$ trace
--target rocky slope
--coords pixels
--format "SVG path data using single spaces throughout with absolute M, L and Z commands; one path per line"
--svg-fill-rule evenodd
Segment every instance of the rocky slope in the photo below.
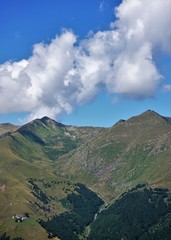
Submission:
M 99 137 L 92 140 L 86 144 L 82 145 L 73 152 L 60 158 L 56 164 L 57 168 L 57 173 L 69 176 L 73 179 L 86 183 L 105 198 L 108 200 L 112 199 L 133 186 L 139 183 L 147 183 L 153 186 L 162 186 L 171 187 L 171 166 L 170 162 L 171 150 L 171 124 L 167 119 L 150 110 L 140 115 L 133 117 L 104 131 Z

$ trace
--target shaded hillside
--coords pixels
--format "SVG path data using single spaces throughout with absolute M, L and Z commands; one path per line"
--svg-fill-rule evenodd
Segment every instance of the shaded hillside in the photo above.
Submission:
M 122 196 L 113 204 L 106 210 L 105 210 L 98 216 L 96 220 L 91 226 L 91 231 L 88 240 L 106 240 L 104 239 L 113 240 L 113 239 L 118 240 L 122 239 L 129 240 L 169 240 L 171 236 L 171 230 L 170 226 L 171 222 L 171 199 L 166 189 L 150 189 L 146 188 L 144 189 L 135 189 L 127 193 Z

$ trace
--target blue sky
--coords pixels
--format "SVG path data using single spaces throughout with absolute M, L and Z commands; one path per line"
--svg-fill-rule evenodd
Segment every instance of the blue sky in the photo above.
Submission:
M 38 117 L 49 116 L 65 124 L 103 126 L 110 126 L 120 119 L 125 119 L 151 109 L 165 116 L 171 116 L 171 33 L 169 29 L 171 18 L 169 13 L 171 9 L 171 0 L 152 0 L 149 4 L 149 0 L 129 0 L 125 1 L 107 0 L 80 1 L 76 0 L 71 1 L 63 0 L 8 0 L 0 2 L 0 29 L 1 33 L 0 44 L 0 122 L 10 122 L 16 124 L 20 124 Z
M 2 63 L 10 59 L 14 60 L 18 60 L 29 57 L 31 54 L 33 45 L 42 41 L 47 42 L 51 40 L 57 34 L 61 33 L 62 28 L 72 29 L 80 38 L 84 38 L 90 30 L 97 31 L 102 29 L 107 29 L 114 16 L 113 11 L 115 4 L 120 1 L 107 0 L 104 6 L 104 11 L 99 11 L 99 9 L 101 2 L 100 0 L 90 1 L 91 0 L 84 1 L 74 0 L 70 1 L 64 0 L 29 0 L 8 0 L 4 1 L 0 1 L 0 22 L 1 26 L 0 53 L 0 62 Z

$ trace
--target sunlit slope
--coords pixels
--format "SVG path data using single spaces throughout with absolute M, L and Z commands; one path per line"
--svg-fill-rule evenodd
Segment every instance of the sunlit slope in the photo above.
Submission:
M 3 140 L 0 140 L 1 147 L 0 156 L 0 169 L 1 173 L 0 178 L 0 236 L 6 232 L 8 236 L 15 237 L 21 237 L 28 240 L 34 239 L 43 240 L 48 239 L 48 234 L 41 226 L 39 223 L 39 219 L 46 221 L 51 218 L 64 212 L 70 210 L 65 203 L 68 195 L 76 193 L 75 197 L 78 194 L 75 189 L 78 188 L 76 184 L 64 178 L 58 177 L 53 174 L 53 169 L 50 160 L 46 160 L 42 158 L 42 161 L 29 161 L 18 157 L 15 153 L 11 151 L 10 146 L 13 140 L 11 137 L 7 137 Z M 22 217 L 25 213 L 29 213 L 30 217 L 23 222 L 16 222 L 12 217 L 16 215 Z
M 11 147 L 15 153 L 21 157 L 30 161 L 34 159 L 35 160 L 39 160 L 45 158 L 53 160 L 57 160 L 58 157 L 71 151 L 90 139 L 94 138 L 100 134 L 100 133 L 106 129 L 101 128 L 85 127 L 80 127 L 66 126 L 62 124 L 56 122 L 48 117 L 43 117 L 45 118 L 35 120 L 19 128 L 15 133 L 11 134 L 12 142 Z
M 21 237 L 25 239 L 47 239 L 47 232 L 38 224 L 38 219 L 42 219 L 47 220 L 48 218 L 67 210 L 60 202 L 67 197 L 68 193 L 74 191 L 75 185 L 71 182 L 64 178 L 58 177 L 54 174 L 53 162 L 57 160 L 59 156 L 68 152 L 74 149 L 83 142 L 99 134 L 103 130 L 99 128 L 80 128 L 69 126 L 65 126 L 46 117 L 42 119 L 37 119 L 0 138 L 0 236 L 5 232 L 12 237 Z M 29 213 L 31 217 L 22 223 L 16 223 L 12 217 L 16 214 L 22 217 L 24 213 Z
M 12 237 L 22 237 L 29 240 L 35 238 L 35 231 L 37 234 L 37 238 L 42 240 L 47 239 L 47 233 L 38 222 L 38 218 L 48 224 L 48 219 L 56 220 L 55 216 L 69 210 L 65 200 L 70 194 L 78 194 L 77 189 L 77 183 L 83 183 L 88 187 L 99 194 L 100 197 L 108 203 L 112 202 L 122 193 L 140 183 L 147 183 L 151 186 L 157 186 L 171 189 L 171 165 L 170 161 L 171 151 L 171 125 L 170 118 L 165 118 L 152 111 L 148 111 L 140 115 L 131 118 L 126 121 L 120 121 L 112 127 L 107 129 L 101 128 L 66 126 L 46 117 L 35 120 L 14 130 L 10 133 L 1 136 L 0 143 L 0 235 L 5 232 Z M 12 217 L 15 213 L 20 216 L 27 212 L 31 217 L 22 223 L 16 223 Z
M 8 123 L 4 123 L 0 124 L 0 136 L 7 133 L 9 134 L 11 132 L 15 131 L 18 127 L 18 126 Z
M 171 188 L 171 126 L 168 118 L 165 118 L 152 111 L 148 111 L 138 116 L 133 117 L 126 121 L 109 128 L 104 134 L 85 145 L 80 146 L 75 152 L 61 157 L 57 164 L 57 174 L 61 174 L 69 176 L 73 179 L 86 183 L 101 194 L 105 198 L 109 200 L 125 191 L 129 188 L 139 183 L 148 183 L 155 186 L 161 186 Z
M 47 239 L 45 231 L 42 231 L 36 223 L 36 210 L 31 208 L 30 201 L 36 201 L 29 188 L 27 178 L 35 176 L 36 177 L 40 177 L 41 172 L 43 172 L 45 176 L 48 176 L 49 174 L 47 169 L 42 167 L 36 166 L 20 158 L 12 152 L 10 147 L 11 141 L 11 137 L 6 137 L 4 140 L 0 139 L 0 144 L 1 148 L 0 153 L 0 206 L 1 211 L 0 212 L 0 232 L 1 234 L 5 232 L 14 237 L 23 235 L 27 236 L 27 239 L 33 239 L 33 232 L 37 232 L 38 236 L 41 235 L 43 239 Z M 25 212 L 29 212 L 32 217 L 32 224 L 17 225 L 12 217 L 15 214 L 22 216 Z

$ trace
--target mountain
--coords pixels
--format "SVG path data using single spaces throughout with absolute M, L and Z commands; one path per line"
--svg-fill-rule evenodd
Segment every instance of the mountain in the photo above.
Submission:
M 14 128 L 14 131 L 8 134 L 4 134 L 9 130 L 4 128 L 4 132 L 0 139 L 0 196 L 0 237 L 4 232 L 13 237 L 21 237 L 28 240 L 34 238 L 36 233 L 37 239 L 47 239 L 47 233 L 38 222 L 38 219 L 45 220 L 56 215 L 62 214 L 64 212 L 68 209 L 63 203 L 69 194 L 76 194 L 75 198 L 80 196 L 82 204 L 88 200 L 80 193 L 76 182 L 72 182 L 65 178 L 59 177 L 54 174 L 54 162 L 62 155 L 76 148 L 85 142 L 98 136 L 103 132 L 104 128 L 66 126 L 57 122 L 45 116 L 44 118 L 35 120 L 18 128 Z M 20 218 L 26 215 L 24 214 L 28 212 L 31 217 L 21 224 L 16 221 L 16 215 Z M 90 213 L 90 219 L 92 219 L 92 213 Z
M 114 204 L 115 200 L 122 194 L 139 184 L 143 184 L 153 189 L 157 187 L 171 189 L 171 167 L 170 163 L 171 149 L 171 123 L 170 118 L 161 116 L 153 111 L 149 110 L 139 115 L 126 120 L 121 120 L 110 128 L 66 126 L 47 117 L 40 119 L 36 119 L 22 126 L 16 126 L 9 124 L 0 124 L 0 232 L 0 236 L 3 234 L 12 238 L 19 238 L 28 240 L 37 238 L 42 240 L 50 238 L 65 240 L 78 239 L 86 239 L 90 231 L 90 225 L 97 213 L 110 204 Z M 25 217 L 24 221 L 20 223 L 21 217 Z M 69 232 L 64 232 L 66 227 Z M 52 226 L 56 226 L 55 231 Z M 60 225 L 64 227 L 56 227 Z
M 35 120 L 19 128 L 12 134 L 10 136 L 12 143 L 11 145 L 16 154 L 25 159 L 29 161 L 32 159 L 33 160 L 45 158 L 52 160 L 57 160 L 58 157 L 71 151 L 90 139 L 93 139 L 103 131 L 103 128 L 83 127 L 66 126 L 60 123 L 58 123 L 47 117 L 43 117 L 45 118 Z M 22 145 L 22 151 L 20 150 Z
M 0 137 L 5 134 L 7 134 L 5 135 L 9 134 L 14 131 L 18 129 L 16 128 L 20 127 L 9 123 L 3 123 L 1 124 L 0 125 Z
M 73 180 L 85 183 L 97 192 L 108 202 L 113 201 L 114 198 L 117 197 L 125 191 L 139 183 L 147 183 L 153 186 L 162 186 L 170 188 L 171 184 L 171 167 L 170 163 L 171 149 L 171 126 L 167 119 L 152 111 L 146 111 L 146 112 L 138 116 L 133 117 L 104 131 L 98 138 L 89 141 L 89 143 L 82 145 L 73 152 L 60 158 L 56 165 L 57 173 L 62 174 L 62 176 L 70 176 Z

